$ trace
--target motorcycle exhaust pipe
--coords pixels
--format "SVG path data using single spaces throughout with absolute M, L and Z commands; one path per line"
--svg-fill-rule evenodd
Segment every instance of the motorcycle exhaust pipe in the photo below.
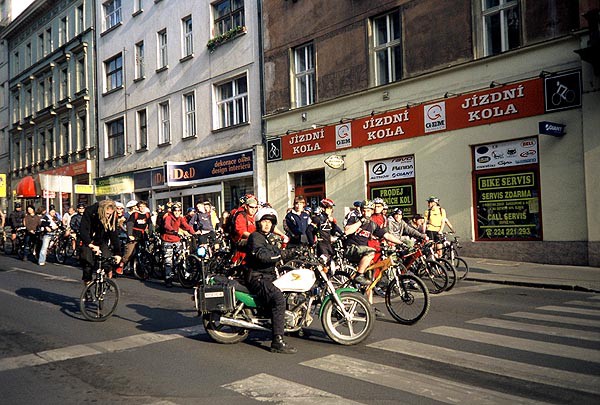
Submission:
M 271 331 L 271 329 L 266 328 L 262 326 L 249 322 L 241 320 L 230 318 L 225 317 L 221 317 L 219 321 L 219 323 L 230 326 L 239 327 L 249 329 L 265 331 Z

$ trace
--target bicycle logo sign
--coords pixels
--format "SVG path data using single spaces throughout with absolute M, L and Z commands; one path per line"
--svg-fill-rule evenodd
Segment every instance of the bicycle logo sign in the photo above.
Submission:
M 275 161 L 280 160 L 282 159 L 281 144 L 281 138 L 277 138 L 273 139 L 267 140 L 267 162 Z
M 547 112 L 579 107 L 581 106 L 581 71 L 572 71 L 570 72 L 551 76 L 544 79 L 545 101 L 545 111 Z

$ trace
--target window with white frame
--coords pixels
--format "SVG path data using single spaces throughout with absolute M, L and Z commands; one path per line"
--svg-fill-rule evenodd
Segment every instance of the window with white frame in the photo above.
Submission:
M 222 0 L 213 4 L 214 26 L 214 35 L 216 36 L 221 35 L 234 28 L 245 26 L 244 9 L 244 0 Z
M 67 16 L 63 16 L 60 21 L 59 34 L 59 45 L 63 45 L 68 42 L 68 20 Z
M 157 33 L 158 47 L 158 69 L 166 68 L 168 64 L 168 60 L 167 37 L 167 32 L 165 28 Z
M 372 23 L 373 53 L 374 81 L 375 85 L 382 85 L 402 79 L 402 50 L 401 43 L 402 31 L 400 10 L 396 10 L 385 15 L 373 18 Z
M 483 52 L 484 56 L 490 56 L 516 48 L 521 45 L 521 18 L 518 0 L 477 0 L 481 2 L 481 10 L 483 33 Z
M 106 80 L 105 87 L 105 91 L 109 91 L 118 88 L 122 86 L 122 79 L 123 71 L 122 60 L 122 56 L 123 55 L 119 54 L 114 57 L 108 60 L 104 63 L 105 67 Z
M 121 10 L 121 0 L 110 0 L 103 3 L 104 19 L 105 24 L 104 29 L 107 30 L 114 26 L 118 25 L 122 21 Z
M 140 79 L 145 76 L 144 61 L 144 43 L 145 42 L 141 41 L 135 44 L 135 79 Z
M 38 134 L 39 150 L 39 161 L 45 161 L 47 158 L 47 148 L 46 133 L 44 129 L 41 129 Z
M 77 90 L 78 92 L 84 90 L 86 87 L 86 78 L 85 59 L 85 55 L 81 55 L 77 60 Z
M 135 0 L 134 11 L 135 12 L 139 12 L 143 11 L 143 0 Z
M 185 121 L 184 126 L 184 137 L 193 137 L 197 135 L 196 130 L 196 115 L 195 96 L 194 92 L 192 92 L 184 95 L 183 97 Z
M 170 134 L 170 114 L 169 101 L 166 101 L 159 104 L 159 144 L 165 144 L 170 143 L 171 139 Z
M 246 75 L 218 85 L 217 84 L 216 88 L 218 119 L 218 128 L 224 128 L 248 122 L 248 104 L 247 81 Z
M 76 27 L 77 34 L 79 34 L 83 32 L 85 28 L 85 23 L 84 8 L 83 4 L 79 6 L 78 6 L 76 10 L 76 14 L 77 28 Z
M 309 105 L 315 103 L 315 68 L 314 47 L 312 43 L 300 46 L 294 49 L 293 54 L 293 65 L 295 106 L 298 107 Z
M 192 21 L 192 17 L 188 16 L 182 20 L 182 31 L 183 57 L 189 56 L 193 54 L 194 49 L 193 48 L 193 40 Z
M 81 150 L 85 149 L 86 145 L 87 131 L 87 116 L 84 110 L 84 112 L 78 115 L 77 139 L 77 150 Z
M 51 53 L 53 50 L 53 45 L 52 30 L 51 28 L 47 28 L 45 34 L 45 49 L 46 53 Z
M 147 149 L 148 144 L 147 121 L 147 113 L 146 109 L 137 111 L 137 149 L 142 150 Z
M 61 67 L 60 74 L 61 78 L 59 79 L 61 80 L 60 85 L 60 94 L 61 100 L 67 98 L 69 95 L 69 85 L 68 87 L 69 74 L 67 65 L 66 64 Z
M 111 121 L 106 124 L 107 144 L 106 157 L 110 158 L 124 155 L 125 150 L 124 133 L 124 118 L 118 118 L 118 119 Z

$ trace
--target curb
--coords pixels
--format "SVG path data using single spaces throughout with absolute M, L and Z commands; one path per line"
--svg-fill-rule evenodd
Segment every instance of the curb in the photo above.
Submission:
M 518 281 L 510 280 L 500 280 L 480 278 L 473 278 L 468 276 L 464 281 L 469 281 L 489 283 L 509 285 L 525 287 L 541 288 L 550 289 L 563 290 L 583 292 L 600 293 L 600 290 L 599 290 L 578 285 L 556 284 L 537 282 Z

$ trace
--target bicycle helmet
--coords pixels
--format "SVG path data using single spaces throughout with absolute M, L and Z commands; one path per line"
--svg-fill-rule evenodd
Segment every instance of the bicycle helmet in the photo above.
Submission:
M 384 205 L 385 203 L 385 202 L 382 198 L 378 197 L 373 200 L 373 204 L 378 205 Z
M 403 215 L 403 213 L 402 209 L 398 208 L 397 208 L 393 210 L 391 214 L 394 215 Z
M 372 211 L 375 207 L 375 203 L 373 201 L 369 200 L 365 200 L 361 202 L 361 208 L 364 209 L 372 209 Z
M 439 198 L 435 196 L 430 196 L 427 200 L 427 202 L 432 202 L 439 203 Z
M 320 206 L 324 208 L 333 208 L 335 205 L 333 200 L 325 198 L 320 201 Z
M 263 207 L 258 210 L 255 216 L 255 221 L 258 229 L 261 220 L 265 219 L 269 219 L 274 227 L 277 223 L 278 219 L 277 213 L 273 208 Z

